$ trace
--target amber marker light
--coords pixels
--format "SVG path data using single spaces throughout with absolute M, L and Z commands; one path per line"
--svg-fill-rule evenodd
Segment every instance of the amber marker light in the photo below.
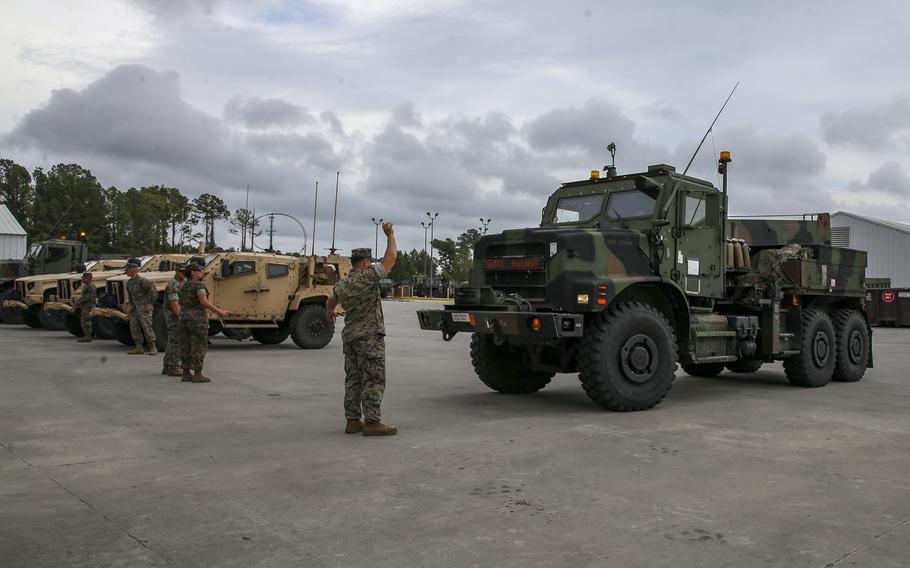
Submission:
M 590 178 L 593 179 L 599 179 L 600 177 L 600 172 L 597 170 L 591 170 L 590 173 Z
M 732 161 L 731 152 L 729 151 L 721 151 L 720 154 L 720 160 L 723 161 Z
M 530 326 L 531 330 L 535 332 L 539 332 L 541 328 L 541 321 L 539 318 L 535 317 L 530 320 Z

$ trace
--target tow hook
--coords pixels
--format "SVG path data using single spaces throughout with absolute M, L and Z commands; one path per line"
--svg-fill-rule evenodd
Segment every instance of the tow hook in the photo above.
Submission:
M 442 337 L 445 342 L 451 341 L 457 333 L 457 330 L 453 330 L 449 328 L 448 322 L 443 319 L 440 323 L 442 333 Z

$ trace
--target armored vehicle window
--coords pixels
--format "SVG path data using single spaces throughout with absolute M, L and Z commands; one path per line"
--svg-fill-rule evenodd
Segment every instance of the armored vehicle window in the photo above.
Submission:
M 51 262 L 59 260 L 65 258 L 67 255 L 67 248 L 63 247 L 52 246 L 48 248 L 47 261 Z
M 142 268 L 144 267 L 155 258 L 154 256 L 150 255 L 146 256 L 140 257 L 140 267 Z
M 624 219 L 640 217 L 648 217 L 652 215 L 656 205 L 656 196 L 652 196 L 637 190 L 631 191 L 623 191 L 611 193 L 608 201 L 607 210 L 608 216 L 612 219 Z
M 284 264 L 279 264 L 267 263 L 267 275 L 269 278 L 274 277 L 279 277 L 288 276 L 289 272 L 289 266 Z
M 555 223 L 567 223 L 587 221 L 600 213 L 603 204 L 604 198 L 603 194 L 572 197 L 565 197 L 558 200 L 552 222 Z
M 249 260 L 238 260 L 231 263 L 230 268 L 230 275 L 234 276 L 247 273 L 255 272 L 255 261 Z
M 706 203 L 705 196 L 700 194 L 687 194 L 685 197 L 685 217 L 684 224 L 693 227 L 704 226 L 706 218 Z
M 172 269 L 172 265 L 170 261 L 168 260 L 164 260 L 159 264 L 158 271 L 164 272 L 171 271 Z

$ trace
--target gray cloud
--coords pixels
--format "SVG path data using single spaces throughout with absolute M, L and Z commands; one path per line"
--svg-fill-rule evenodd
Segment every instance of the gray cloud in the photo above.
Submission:
M 885 103 L 860 107 L 853 107 L 824 113 L 821 118 L 821 126 L 824 139 L 831 144 L 873 149 L 885 148 L 893 143 L 895 135 L 910 128 L 910 97 L 898 96 Z
M 268 129 L 274 127 L 289 127 L 312 124 L 315 120 L 304 107 L 289 102 L 279 98 L 268 98 L 235 96 L 226 103 L 224 111 L 225 117 L 231 120 L 236 121 L 251 129 Z

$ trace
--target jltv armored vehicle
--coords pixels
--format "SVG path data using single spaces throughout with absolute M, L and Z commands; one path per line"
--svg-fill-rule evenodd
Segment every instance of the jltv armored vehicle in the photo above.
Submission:
M 326 320 L 324 304 L 335 283 L 351 270 L 349 258 L 335 255 L 301 257 L 264 253 L 240 252 L 223 252 L 194 257 L 193 261 L 203 265 L 203 279 L 213 303 L 231 313 L 223 320 L 209 312 L 210 336 L 222 331 L 227 337 L 237 338 L 249 331 L 255 340 L 264 344 L 280 344 L 290 336 L 296 345 L 305 349 L 319 349 L 328 344 L 334 334 L 334 324 Z M 108 279 L 102 306 L 93 311 L 93 316 L 111 318 L 116 324 L 116 338 L 126 345 L 132 344 L 127 325 L 126 277 Z M 167 332 L 163 311 L 164 303 L 163 290 L 173 274 L 148 275 L 159 289 L 160 297 L 152 317 L 159 351 L 166 349 Z
M 445 340 L 460 332 L 471 332 L 471 359 L 479 380 L 492 389 L 507 393 L 530 393 L 545 387 L 557 372 L 578 372 L 584 390 L 599 406 L 621 411 L 645 410 L 657 404 L 670 392 L 678 363 L 691 375 L 712 376 L 724 371 L 754 372 L 765 362 L 781 360 L 788 380 L 796 386 L 819 387 L 831 381 L 859 381 L 872 363 L 872 335 L 864 311 L 865 252 L 830 246 L 829 216 L 797 221 L 727 221 L 727 171 L 731 155 L 723 151 L 717 167 L 724 180 L 722 192 L 706 181 L 679 174 L 670 165 L 656 164 L 639 174 L 617 175 L 613 166 L 602 179 L 595 169 L 589 179 L 564 184 L 550 196 L 539 228 L 512 230 L 482 238 L 475 247 L 471 284 L 456 291 L 454 304 L 439 310 L 418 310 L 420 327 L 442 333 Z

